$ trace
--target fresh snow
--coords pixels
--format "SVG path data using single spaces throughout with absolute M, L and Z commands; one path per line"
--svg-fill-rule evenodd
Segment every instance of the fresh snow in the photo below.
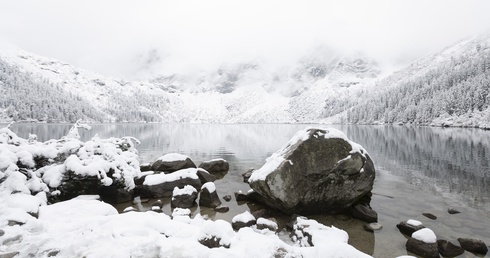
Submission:
M 233 217 L 232 222 L 242 222 L 246 223 L 250 221 L 255 221 L 255 217 L 248 211 L 246 211 Z
M 94 166 L 102 180 L 109 177 L 103 175 L 108 165 L 116 167 L 121 178 L 132 179 L 141 175 L 135 161 L 138 152 L 131 148 L 129 152 L 113 148 L 126 140 L 118 139 L 100 139 L 96 137 L 90 141 L 84 143 L 72 138 L 50 141 L 43 143 L 21 139 L 8 129 L 3 128 L 0 133 L 0 221 L 3 232 L 0 236 L 0 253 L 19 252 L 18 257 L 44 257 L 55 251 L 58 257 L 242 257 L 273 257 L 277 250 L 283 250 L 290 257 L 350 257 L 370 257 L 346 243 L 347 237 L 333 228 L 323 226 L 310 220 L 306 222 L 309 226 L 308 232 L 314 236 L 315 246 L 304 247 L 299 245 L 290 245 L 282 241 L 277 234 L 271 232 L 265 233 L 253 228 L 242 228 L 237 232 L 233 231 L 231 224 L 223 220 L 208 220 L 198 214 L 190 219 L 190 209 L 174 209 L 172 218 L 164 213 L 151 211 L 139 212 L 131 207 L 124 209 L 124 213 L 119 214 L 113 206 L 98 200 L 99 196 L 80 196 L 73 199 L 48 205 L 47 196 L 61 193 L 49 185 L 57 185 L 67 166 L 87 175 L 97 174 L 92 171 L 86 171 L 87 167 Z M 68 141 L 76 141 L 79 148 L 65 148 L 63 154 L 69 158 L 67 162 L 61 161 L 40 169 L 26 167 L 29 178 L 21 172 L 17 164 L 19 157 L 29 157 L 26 153 L 16 154 L 21 150 L 31 151 L 32 156 L 47 158 L 58 152 Z M 197 241 L 209 237 L 216 237 L 220 239 L 220 244 L 229 248 L 207 248 Z M 196 169 L 173 172 L 180 176 L 190 176 L 197 179 Z M 234 218 L 234 221 L 247 221 L 255 218 L 247 211 Z M 328 230 L 333 231 L 322 240 L 324 233 Z M 9 227 L 9 221 L 19 223 Z M 104 163 L 96 156 L 103 156 Z
M 419 226 L 423 225 L 422 222 L 421 222 L 417 220 L 410 219 L 406 221 L 406 223 L 412 226 Z
M 193 186 L 189 185 L 186 185 L 182 188 L 175 187 L 173 190 L 173 192 L 172 196 L 187 195 L 192 195 L 192 194 L 197 192 L 197 191 Z
M 157 161 L 169 162 L 178 161 L 183 161 L 189 158 L 188 156 L 182 154 L 176 153 L 168 153 L 158 158 Z
M 426 243 L 435 243 L 437 242 L 437 238 L 435 234 L 431 229 L 427 228 L 423 228 L 413 233 L 412 236 L 413 238 L 423 242 Z
M 146 185 L 154 185 L 161 184 L 167 182 L 171 182 L 176 181 L 180 179 L 186 178 L 197 179 L 199 178 L 197 174 L 197 168 L 189 168 L 185 169 L 179 170 L 169 174 L 159 173 L 161 174 L 154 174 L 146 176 L 143 184 Z
M 206 182 L 206 183 L 202 185 L 201 190 L 206 188 L 207 189 L 209 193 L 215 192 L 216 191 L 216 187 L 214 183 L 212 182 Z
M 318 129 L 323 130 L 327 133 L 318 132 L 317 134 L 312 135 L 312 137 L 323 137 L 326 139 L 330 139 L 334 138 L 343 139 L 351 145 L 351 149 L 350 154 L 358 153 L 364 156 L 367 154 L 367 151 L 360 145 L 348 139 L 346 135 L 342 132 L 336 129 L 332 128 L 320 129 L 322 128 L 306 128 L 299 131 L 290 139 L 288 143 L 279 150 L 266 159 L 266 163 L 259 169 L 254 171 L 249 179 L 249 183 L 250 182 L 261 180 L 265 180 L 267 176 L 275 170 L 282 164 L 287 161 L 291 166 L 294 163 L 285 159 L 285 156 L 290 150 L 293 147 L 299 142 L 308 140 L 310 136 L 309 130 Z

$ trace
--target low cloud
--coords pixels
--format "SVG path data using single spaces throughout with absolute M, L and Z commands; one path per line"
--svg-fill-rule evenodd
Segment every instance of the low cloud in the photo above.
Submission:
M 343 53 L 362 52 L 382 61 L 406 63 L 473 34 L 485 32 L 490 28 L 490 1 L 480 0 L 459 1 L 453 0 L 406 1 L 374 0 L 322 1 L 318 0 L 298 1 L 219 0 L 147 1 L 141 2 L 113 0 L 102 1 L 90 0 L 79 2 L 56 0 L 38 1 L 32 0 L 0 1 L 0 37 L 12 42 L 22 48 L 35 53 L 60 59 L 71 64 L 107 75 L 129 78 L 144 78 L 159 74 L 213 69 L 223 63 L 261 59 L 273 68 L 293 62 L 316 47 L 325 46 Z

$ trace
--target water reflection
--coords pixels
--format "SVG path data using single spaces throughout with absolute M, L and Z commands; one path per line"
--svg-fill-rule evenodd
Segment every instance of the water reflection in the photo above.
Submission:
M 372 206 L 378 212 L 380 221 L 385 227 L 380 232 L 372 233 L 365 232 L 362 228 L 363 223 L 356 220 L 345 220 L 330 216 L 316 217 L 319 221 L 344 229 L 350 234 L 350 242 L 357 248 L 376 257 L 392 257 L 405 254 L 405 239 L 394 226 L 401 221 L 411 218 L 423 221 L 425 225 L 436 230 L 437 234 L 453 240 L 457 237 L 476 237 L 488 242 L 490 238 L 488 231 L 482 230 L 490 221 L 490 178 L 489 174 L 490 146 L 490 132 L 477 129 L 445 128 L 399 126 L 369 126 L 343 125 L 334 127 L 346 133 L 349 138 L 365 147 L 374 160 L 377 171 Z M 230 162 L 230 172 L 216 183 L 219 196 L 230 195 L 239 190 L 246 191 L 250 188 L 242 180 L 241 174 L 251 168 L 258 168 L 264 164 L 266 158 L 283 146 L 295 133 L 309 125 L 261 125 L 171 124 L 95 124 L 90 131 L 81 130 L 82 140 L 88 140 L 96 134 L 103 138 L 112 137 L 133 136 L 142 141 L 138 148 L 142 162 L 149 162 L 166 153 L 177 152 L 190 156 L 196 163 L 215 158 L 224 158 Z M 71 125 L 41 124 L 14 124 L 11 129 L 25 139 L 29 133 L 37 134 L 39 140 L 58 139 L 67 134 Z M 222 203 L 231 209 L 226 214 L 203 209 L 202 212 L 215 219 L 224 219 L 230 221 L 235 215 L 252 208 L 246 204 L 238 203 L 234 200 Z M 453 217 L 447 214 L 447 208 L 453 205 L 465 209 L 463 213 Z M 439 217 L 436 221 L 429 220 L 420 214 L 430 212 Z M 165 201 L 164 212 L 171 213 L 170 203 Z M 200 212 L 199 207 L 193 212 Z
M 453 198 L 479 209 L 483 209 L 490 214 L 490 132 L 478 129 L 458 128 L 445 128 L 398 126 L 344 126 L 344 131 L 355 141 L 366 147 L 373 158 L 376 166 L 384 167 L 392 173 L 403 177 L 411 183 L 420 187 L 429 192 Z

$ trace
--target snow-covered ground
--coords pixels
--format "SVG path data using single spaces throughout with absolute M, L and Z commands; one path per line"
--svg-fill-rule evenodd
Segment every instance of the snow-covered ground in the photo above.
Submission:
M 330 257 L 371 257 L 348 245 L 348 234 L 340 229 L 323 225 L 315 221 L 302 218 L 297 221 L 295 242 L 291 245 L 282 241 L 276 233 L 266 229 L 259 230 L 253 226 L 234 231 L 230 223 L 222 220 L 211 221 L 198 214 L 192 218 L 188 217 L 190 210 L 176 210 L 172 216 L 152 211 L 143 212 L 131 211 L 119 214 L 114 207 L 98 200 L 96 196 L 84 196 L 53 204 L 48 203 L 49 196 L 57 194 L 60 178 L 70 166 L 78 173 L 90 175 L 95 172 L 104 185 L 121 178 L 129 190 L 133 185 L 132 178 L 139 175 L 138 164 L 135 160 L 137 153 L 131 141 L 116 139 L 103 140 L 97 138 L 84 143 L 79 140 L 77 130 L 84 125 L 78 124 L 65 138 L 41 143 L 32 135 L 28 140 L 19 137 L 7 127 L 0 130 L 0 254 L 13 254 L 18 253 L 18 257 L 111 257 L 275 257 Z M 200 242 L 212 238 L 218 239 L 220 248 L 208 248 Z M 41 157 L 45 157 L 54 171 L 48 170 L 37 163 Z M 119 169 L 119 174 L 115 173 L 110 177 L 103 172 L 110 166 Z M 306 232 L 313 237 L 313 247 L 302 237 L 301 232 Z M 58 157 L 66 157 L 67 152 L 71 154 L 64 161 Z

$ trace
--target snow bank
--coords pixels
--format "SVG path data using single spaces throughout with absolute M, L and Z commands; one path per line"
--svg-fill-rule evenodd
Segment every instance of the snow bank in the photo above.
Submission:
M 261 180 L 265 180 L 267 176 L 279 167 L 285 160 L 286 153 L 288 153 L 292 147 L 301 141 L 306 141 L 311 137 L 309 131 L 310 130 L 314 130 L 317 128 L 306 128 L 299 131 L 291 138 L 289 142 L 278 151 L 274 153 L 268 158 L 266 159 L 266 163 L 259 169 L 254 171 L 249 179 L 249 182 L 257 181 Z M 319 130 L 317 134 L 311 135 L 314 137 L 323 137 L 326 139 L 336 138 L 345 140 L 347 142 L 351 145 L 351 149 L 350 154 L 358 153 L 365 157 L 367 153 L 365 149 L 360 145 L 354 142 L 350 141 L 344 133 L 336 129 L 332 128 L 328 128 L 326 129 L 320 129 L 325 131 L 325 133 L 320 132 Z

